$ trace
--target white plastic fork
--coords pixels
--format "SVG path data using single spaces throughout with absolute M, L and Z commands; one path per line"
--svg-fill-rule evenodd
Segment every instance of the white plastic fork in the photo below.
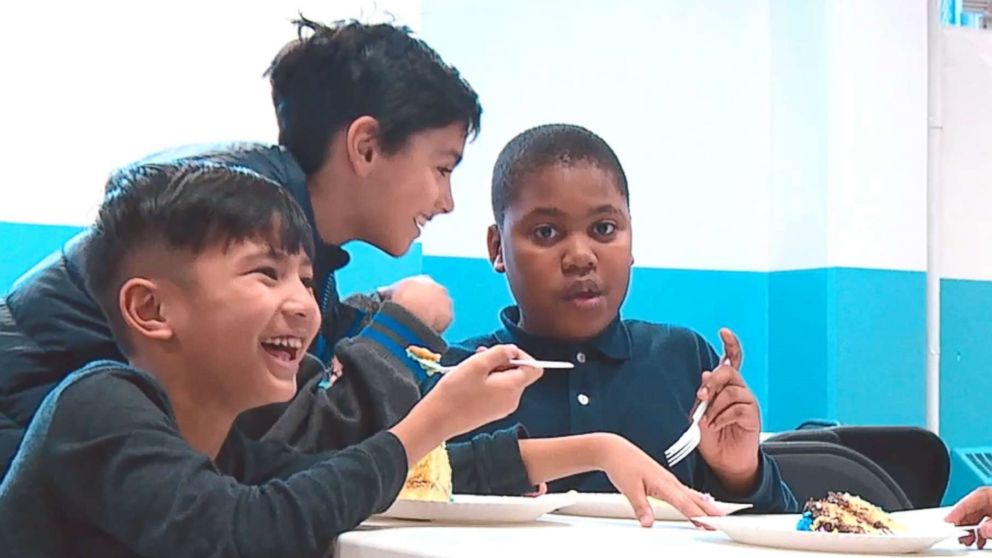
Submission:
M 701 432 L 699 423 L 706 411 L 708 405 L 708 401 L 704 401 L 698 406 L 693 414 L 690 426 L 665 452 L 665 457 L 668 463 L 669 467 L 673 467 L 684 459 L 694 451 L 701 441 Z
M 690 426 L 665 452 L 665 457 L 669 467 L 673 467 L 683 460 L 697 448 L 701 440 L 701 432 L 699 424 L 708 406 L 708 401 L 703 401 L 692 414 Z M 720 366 L 729 366 L 731 363 L 730 358 L 722 357 Z
M 546 361 L 523 359 L 513 359 L 508 362 L 514 366 L 525 366 L 542 368 L 546 370 L 553 369 L 571 369 L 575 367 L 574 363 L 561 361 Z M 456 367 L 455 365 L 451 366 L 443 366 L 436 362 L 432 361 L 420 360 L 420 364 L 431 369 L 430 374 L 436 373 L 443 374 L 448 372 Z

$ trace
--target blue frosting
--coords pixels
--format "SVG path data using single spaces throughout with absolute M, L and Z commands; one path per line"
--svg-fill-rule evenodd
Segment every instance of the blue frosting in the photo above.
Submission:
M 812 531 L 813 519 L 811 512 L 805 512 L 799 520 L 797 524 L 797 530 L 802 531 Z

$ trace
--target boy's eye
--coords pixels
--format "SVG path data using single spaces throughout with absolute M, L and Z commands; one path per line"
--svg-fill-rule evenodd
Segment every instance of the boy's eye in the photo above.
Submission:
M 261 274 L 270 279 L 274 280 L 278 280 L 279 276 L 278 271 L 274 267 L 268 266 L 265 266 L 254 269 L 253 273 Z
M 447 176 L 451 174 L 453 172 L 453 168 L 445 167 L 441 166 L 443 167 L 437 167 L 438 172 L 443 176 Z
M 608 222 L 600 222 L 595 224 L 593 228 L 594 232 L 598 236 L 609 236 L 616 232 L 617 227 L 614 223 Z
M 555 228 L 549 225 L 542 225 L 535 228 L 533 232 L 534 236 L 543 241 L 553 240 L 557 236 L 557 232 Z
M 301 282 L 308 290 L 313 291 L 314 287 L 314 278 L 311 276 L 305 276 L 301 278 Z

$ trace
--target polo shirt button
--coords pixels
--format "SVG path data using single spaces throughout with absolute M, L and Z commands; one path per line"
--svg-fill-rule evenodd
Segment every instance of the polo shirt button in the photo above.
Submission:
M 583 406 L 587 406 L 590 401 L 590 399 L 587 394 L 581 393 L 577 396 L 578 403 Z
M 586 357 L 585 353 L 581 352 L 580 352 L 576 354 L 576 359 L 580 364 L 586 362 Z

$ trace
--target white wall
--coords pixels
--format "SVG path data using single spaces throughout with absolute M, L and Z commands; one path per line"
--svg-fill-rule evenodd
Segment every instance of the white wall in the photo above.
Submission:
M 360 16 L 372 21 L 392 18 L 415 28 L 419 27 L 420 0 L 297 0 L 293 2 L 260 2 L 175 0 L 164 3 L 111 0 L 96 3 L 6 1 L 0 8 L 0 49 L 4 71 L 3 100 L 0 106 L 0 152 L 5 173 L 0 185 L 0 220 L 39 223 L 84 224 L 90 221 L 100 200 L 104 180 L 112 168 L 168 146 L 205 141 L 242 140 L 276 141 L 276 130 L 267 81 L 261 76 L 276 52 L 296 34 L 290 22 L 300 12 L 312 19 L 327 21 Z
M 828 237 L 827 219 L 828 207 L 827 114 L 827 73 L 828 47 L 824 22 L 829 0 L 811 0 L 800 2 L 792 0 L 771 0 L 770 61 L 770 163 L 768 204 L 770 209 L 769 228 L 770 269 L 796 269 L 824 267 L 827 263 Z
M 492 162 L 505 142 L 528 126 L 555 121 L 576 122 L 599 132 L 618 152 L 630 178 L 635 220 L 635 255 L 640 266 L 740 270 L 792 269 L 833 265 L 922 270 L 925 262 L 925 2 L 897 0 L 788 0 L 623 2 L 403 0 L 299 1 L 292 3 L 176 0 L 167 6 L 118 0 L 93 6 L 12 2 L 0 8 L 0 46 L 7 78 L 0 113 L 0 149 L 5 167 L 0 220 L 72 224 L 89 222 L 108 170 L 149 152 L 176 144 L 227 139 L 272 140 L 276 136 L 267 84 L 261 75 L 273 54 L 292 36 L 291 18 L 300 10 L 318 20 L 354 16 L 381 21 L 389 11 L 417 30 L 478 89 L 484 103 L 483 131 L 454 177 L 457 211 L 431 225 L 423 240 L 425 254 L 482 257 L 484 228 L 491 221 L 488 190 Z M 977 258 L 947 256 L 948 271 L 968 275 L 954 266 L 975 264 Z M 974 212 L 971 185 L 954 202 Z
M 491 221 L 489 186 L 492 164 L 505 142 L 528 127 L 553 121 L 582 124 L 604 137 L 618 154 L 629 178 L 635 223 L 635 256 L 639 266 L 714 269 L 762 270 L 768 267 L 769 11 L 767 2 L 631 1 L 619 3 L 509 0 L 467 3 L 456 0 L 424 0 L 424 37 L 464 73 L 480 94 L 485 110 L 482 136 L 468 148 L 465 161 L 455 175 L 456 212 L 435 222 L 424 237 L 424 253 L 476 257 L 484 255 L 484 230 Z
M 817 268 L 826 266 L 924 270 L 926 263 L 926 5 L 924 1 L 886 0 L 859 1 L 841 0 L 772 0 L 771 130 L 770 225 L 771 269 Z
M 424 33 L 477 87 L 486 106 L 483 132 L 457 176 L 456 199 L 460 210 L 427 232 L 424 252 L 443 255 L 479 256 L 485 225 L 491 221 L 487 192 L 492 162 L 505 141 L 526 127 L 543 122 L 566 121 L 587 125 L 611 142 L 627 168 L 634 202 L 636 259 L 641 266 L 712 269 L 759 270 L 840 266 L 920 270 L 925 269 L 926 13 L 924 1 L 882 0 L 862 1 L 626 2 L 621 9 L 603 9 L 601 4 L 557 2 L 491 2 L 468 5 L 452 0 L 425 0 Z M 547 22 L 558 20 L 558 28 L 550 33 Z M 466 28 L 476 40 L 465 44 Z
M 926 74 L 927 70 L 926 7 L 925 0 L 839 0 L 828 4 L 826 21 L 828 53 L 828 219 L 829 235 L 828 262 L 830 266 L 925 270 L 926 263 Z
M 992 32 L 958 28 L 945 28 L 944 33 L 943 116 L 941 196 L 942 210 L 942 276 L 951 278 L 985 280 L 992 280 Z

